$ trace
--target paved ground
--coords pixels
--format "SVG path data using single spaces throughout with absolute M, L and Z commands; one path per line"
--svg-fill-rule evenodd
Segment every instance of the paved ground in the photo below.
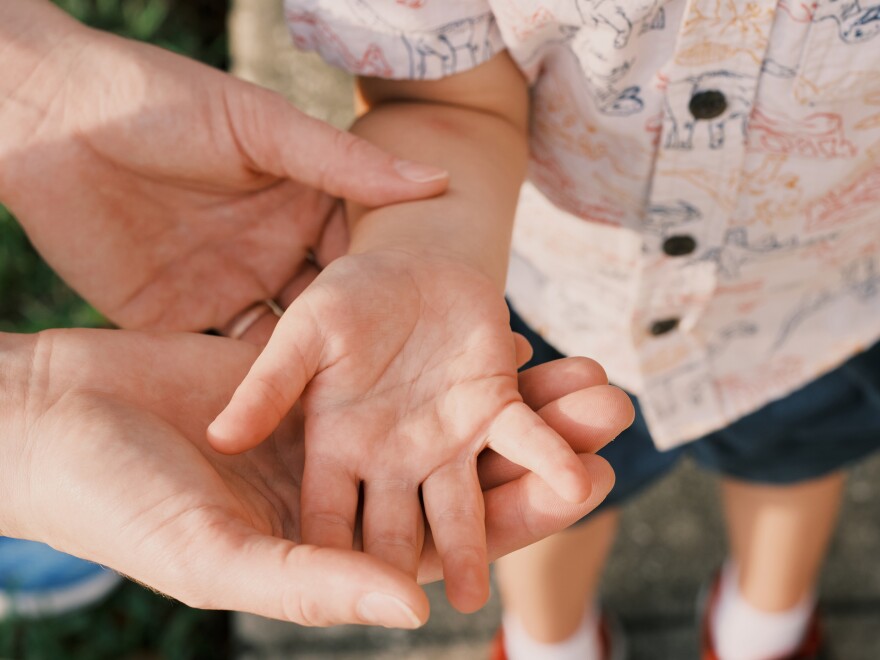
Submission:
M 604 601 L 620 616 L 630 639 L 632 660 L 675 660 L 695 657 L 694 601 L 702 581 L 723 558 L 723 537 L 713 480 L 686 464 L 673 475 L 644 494 L 626 511 L 604 586 Z M 445 604 L 441 585 L 430 587 L 433 613 L 430 623 L 417 632 L 392 632 L 354 627 L 318 631 L 242 615 L 235 620 L 241 660 L 312 659 L 466 660 L 485 657 L 485 649 L 499 619 L 497 598 L 476 615 L 460 616 Z M 836 660 L 877 660 L 880 652 L 880 457 L 858 468 L 851 477 L 844 514 L 822 579 L 821 592 L 827 614 L 833 655 Z M 311 113 L 343 126 L 351 120 L 351 85 L 347 77 L 322 65 L 315 57 L 298 55 L 291 49 L 280 16 L 279 0 L 239 0 L 232 21 L 234 55 L 239 75 L 280 90 Z

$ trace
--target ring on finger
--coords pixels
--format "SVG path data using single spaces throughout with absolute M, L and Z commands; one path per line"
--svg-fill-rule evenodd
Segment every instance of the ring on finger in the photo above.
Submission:
M 283 315 L 284 311 L 282 307 L 274 299 L 264 299 L 253 304 L 237 316 L 231 323 L 225 335 L 234 339 L 240 339 L 260 320 L 268 314 L 273 314 L 279 318 Z

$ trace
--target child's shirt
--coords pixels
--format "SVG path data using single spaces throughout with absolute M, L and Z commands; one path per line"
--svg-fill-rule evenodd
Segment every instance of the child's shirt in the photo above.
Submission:
M 506 48 L 532 84 L 530 183 L 524 187 L 515 228 L 508 294 L 520 315 L 563 353 L 591 356 L 604 364 L 612 381 L 637 394 L 658 447 L 671 447 L 713 431 L 814 379 L 880 338 L 880 2 L 876 0 L 750 0 L 287 0 L 287 18 L 297 46 L 318 51 L 330 62 L 360 75 L 404 79 L 433 79 L 471 69 Z

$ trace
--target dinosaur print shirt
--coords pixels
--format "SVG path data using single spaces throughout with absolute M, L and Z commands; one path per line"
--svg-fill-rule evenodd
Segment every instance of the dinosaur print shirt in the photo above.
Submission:
M 287 18 L 295 43 L 356 74 L 402 79 L 435 79 L 472 68 L 506 48 L 532 85 L 530 180 L 521 191 L 507 292 L 518 313 L 562 353 L 594 357 L 607 368 L 611 380 L 638 395 L 657 446 L 666 449 L 714 431 L 809 382 L 880 339 L 880 0 L 287 0 Z

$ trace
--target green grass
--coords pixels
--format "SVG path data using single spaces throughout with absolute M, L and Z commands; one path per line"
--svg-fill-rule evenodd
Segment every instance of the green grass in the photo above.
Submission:
M 30 622 L 10 621 L 0 624 L 0 658 L 25 658 L 29 660 L 143 660 L 155 658 L 166 658 L 172 660 L 208 660 L 221 659 L 229 656 L 227 618 L 222 614 L 191 609 L 157 595 L 133 583 L 126 583 L 100 605 L 65 616 Z
M 225 0 L 54 0 L 57 4 L 81 21 L 99 29 L 111 31 L 125 37 L 151 42 L 162 47 L 190 56 L 217 67 L 225 68 L 227 63 L 227 45 L 225 31 Z
M 11 620 L 0 622 L 0 659 L 76 660 L 219 659 L 230 656 L 226 614 L 193 610 L 129 582 L 98 606 L 68 615 L 34 622 Z M 85 23 L 132 38 L 148 41 L 221 68 L 227 65 L 224 0 L 56 0 L 57 4 Z M 67 287 L 39 257 L 12 216 L 0 206 L 0 331 L 33 332 L 52 327 L 94 327 L 105 323 L 99 314 Z
M 0 331 L 33 332 L 54 327 L 93 327 L 103 324 L 101 316 L 67 287 L 38 256 L 22 231 L 10 214 L 0 207 Z

